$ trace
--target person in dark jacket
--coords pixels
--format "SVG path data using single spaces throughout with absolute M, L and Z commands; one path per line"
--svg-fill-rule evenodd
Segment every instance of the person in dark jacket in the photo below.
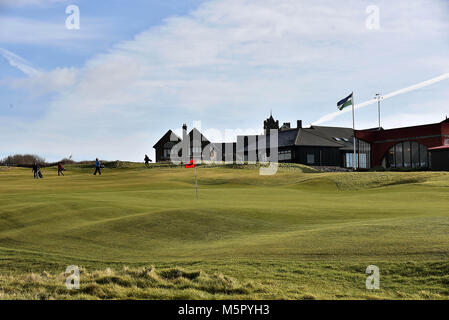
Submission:
M 149 166 L 149 162 L 151 162 L 151 160 L 148 156 L 148 155 L 145 154 L 144 162 L 145 160 L 145 166 L 149 167 L 147 166 Z
M 44 178 L 43 177 L 43 176 L 40 170 L 40 166 L 35 162 L 32 167 L 32 170 L 34 175 L 34 179 Z
M 101 164 L 98 158 L 96 158 L 96 162 L 95 166 L 96 166 L 94 174 L 95 176 L 98 171 L 99 175 L 101 175 Z
M 35 162 L 32 166 L 32 170 L 34 175 L 34 179 L 39 179 L 39 173 L 38 175 L 39 169 L 39 167 L 37 163 Z
M 61 173 L 63 177 L 64 175 L 63 171 L 65 171 L 65 169 L 60 162 L 59 164 L 58 162 L 58 175 L 59 177 Z

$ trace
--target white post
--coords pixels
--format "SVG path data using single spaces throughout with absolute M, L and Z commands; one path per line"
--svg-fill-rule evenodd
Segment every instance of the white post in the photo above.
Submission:
M 380 105 L 381 95 L 382 94 L 378 93 L 377 92 L 376 97 L 378 101 L 378 128 L 380 131 L 381 127 L 381 114 Z
M 353 151 L 354 149 L 353 164 L 354 170 L 358 169 L 357 168 L 356 157 L 356 145 L 355 128 L 355 113 L 354 108 L 355 110 L 354 94 L 352 94 L 352 109 L 353 127 Z
M 197 173 L 196 164 L 194 168 L 195 176 L 195 182 L 196 196 L 197 201 L 198 199 L 198 195 L 197 180 Z

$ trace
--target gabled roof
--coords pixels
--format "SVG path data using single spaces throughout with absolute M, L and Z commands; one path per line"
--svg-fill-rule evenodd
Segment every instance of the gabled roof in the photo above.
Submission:
M 200 131 L 195 128 L 194 128 L 189 132 L 188 136 L 191 137 L 193 137 L 194 133 L 196 136 L 200 136 L 201 140 L 199 141 L 206 142 L 210 142 Z
M 183 140 L 171 130 L 168 130 L 164 136 L 152 147 L 155 148 L 156 148 L 161 144 L 168 141 L 179 142 Z

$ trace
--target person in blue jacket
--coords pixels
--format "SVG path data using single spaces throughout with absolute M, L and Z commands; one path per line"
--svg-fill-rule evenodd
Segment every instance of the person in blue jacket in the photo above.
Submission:
M 101 175 L 101 164 L 98 158 L 96 158 L 96 162 L 95 166 L 96 166 L 94 174 L 95 176 L 98 171 L 99 175 Z

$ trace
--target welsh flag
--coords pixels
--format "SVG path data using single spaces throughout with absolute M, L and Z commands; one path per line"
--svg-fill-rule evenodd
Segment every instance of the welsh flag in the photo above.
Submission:
M 337 103 L 337 106 L 339 110 L 343 110 L 344 108 L 348 106 L 352 106 L 353 104 L 353 94 L 352 92 L 349 96 L 343 99 Z
M 195 168 L 195 164 L 193 158 L 189 163 L 185 165 L 185 168 Z

